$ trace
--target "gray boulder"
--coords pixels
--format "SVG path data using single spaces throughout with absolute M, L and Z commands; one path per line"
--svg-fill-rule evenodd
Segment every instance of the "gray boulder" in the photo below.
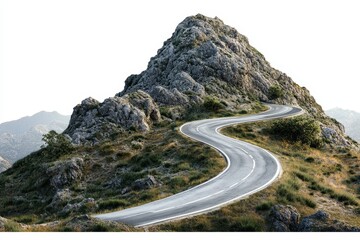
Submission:
M 65 206 L 61 212 L 61 214 L 67 215 L 67 214 L 80 212 L 84 209 L 86 209 L 86 212 L 89 211 L 96 209 L 98 207 L 95 200 L 92 198 L 85 198 L 80 202 L 72 204 L 70 204 L 70 203 Z
M 136 190 L 140 190 L 152 188 L 159 185 L 159 184 L 156 180 L 154 176 L 150 175 L 149 174 L 146 178 L 138 179 L 134 182 L 132 187 Z
M 299 225 L 300 215 L 296 208 L 290 205 L 285 206 L 283 205 L 275 205 L 270 209 L 269 220 L 270 224 L 271 222 L 271 230 L 274 231 L 278 232 L 282 232 L 297 231 L 297 227 L 298 223 Z
M 46 174 L 50 177 L 50 185 L 56 189 L 61 189 L 66 186 L 68 186 L 80 179 L 83 175 L 84 160 L 81 158 L 76 157 L 68 160 L 62 160 L 54 162 L 51 167 L 50 167 L 46 170 Z
M 52 199 L 52 201 L 48 206 L 48 207 L 53 208 L 57 208 L 66 204 L 72 199 L 71 195 L 72 195 L 70 190 L 68 188 L 66 189 L 61 189 L 56 192 Z
M 359 232 L 360 228 L 351 226 L 337 220 L 331 219 L 330 215 L 326 212 L 321 210 L 314 214 L 303 218 L 298 227 L 298 231 L 305 232 Z

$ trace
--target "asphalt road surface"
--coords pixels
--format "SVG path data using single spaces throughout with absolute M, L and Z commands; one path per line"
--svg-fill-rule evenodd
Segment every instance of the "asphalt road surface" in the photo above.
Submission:
M 123 222 L 138 227 L 156 224 L 167 221 L 177 219 L 208 212 L 257 192 L 265 188 L 275 181 L 281 171 L 281 166 L 276 157 L 266 150 L 248 143 L 225 136 L 219 133 L 219 129 L 225 126 L 244 123 L 288 117 L 302 114 L 302 109 L 288 106 L 268 104 L 269 110 L 258 114 L 236 117 L 222 118 L 201 120 L 187 123 L 181 126 L 180 131 L 184 134 L 193 139 L 208 144 L 215 148 L 223 154 L 228 164 L 225 170 L 215 177 L 203 183 L 185 191 L 166 198 L 135 207 L 105 214 L 95 215 L 96 218 Z

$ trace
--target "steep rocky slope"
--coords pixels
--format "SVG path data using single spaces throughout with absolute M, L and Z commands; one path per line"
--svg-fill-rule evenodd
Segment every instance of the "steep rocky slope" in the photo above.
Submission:
M 56 112 L 40 112 L 29 117 L 26 117 L 16 120 L 0 124 L 0 154 L 11 162 L 13 163 L 18 160 L 24 157 L 32 152 L 40 149 L 41 145 L 43 145 L 42 138 L 43 135 L 51 130 L 54 130 L 58 132 L 62 132 L 68 125 L 69 120 L 69 116 L 64 116 Z
M 340 108 L 335 108 L 326 111 L 326 114 L 334 118 L 342 124 L 344 125 L 345 129 L 345 133 L 347 134 L 355 140 L 359 142 L 360 142 L 360 113 L 354 111 L 342 109 Z
M 11 163 L 7 160 L 0 156 L 0 173 L 6 170 L 11 167 Z

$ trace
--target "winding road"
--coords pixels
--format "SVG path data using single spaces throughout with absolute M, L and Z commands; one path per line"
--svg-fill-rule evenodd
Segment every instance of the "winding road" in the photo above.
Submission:
M 281 170 L 281 166 L 276 157 L 266 150 L 251 144 L 228 137 L 219 133 L 220 128 L 230 125 L 288 117 L 302 114 L 304 112 L 299 108 L 280 105 L 268 104 L 269 110 L 258 114 L 236 117 L 209 119 L 190 122 L 186 123 L 180 127 L 180 131 L 184 134 L 193 139 L 207 144 L 215 148 L 223 154 L 228 164 L 225 170 L 215 177 L 203 183 L 185 191 L 166 198 L 135 207 L 105 214 L 95 215 L 94 217 L 105 220 L 110 220 L 123 222 L 138 227 L 155 224 L 171 220 L 195 215 L 217 209 L 225 205 L 245 197 L 261 190 L 265 188 L 275 181 L 280 174 Z

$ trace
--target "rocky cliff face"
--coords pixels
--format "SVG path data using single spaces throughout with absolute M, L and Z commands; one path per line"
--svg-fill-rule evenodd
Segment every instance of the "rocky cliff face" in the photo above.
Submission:
M 11 167 L 11 166 L 10 162 L 0 156 L 0 173 L 6 170 Z

